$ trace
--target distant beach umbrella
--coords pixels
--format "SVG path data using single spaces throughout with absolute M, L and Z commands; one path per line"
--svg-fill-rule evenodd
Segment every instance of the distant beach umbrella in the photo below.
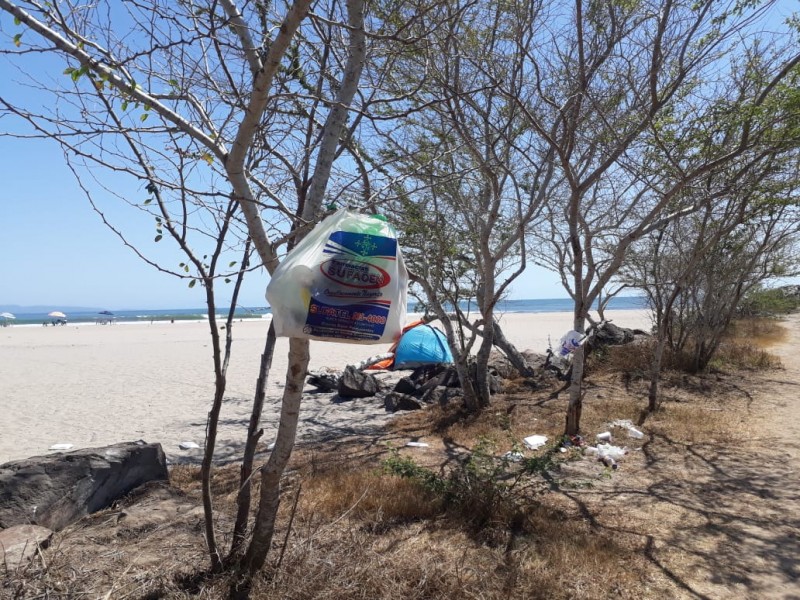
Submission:
M 58 318 L 66 318 L 66 314 L 60 311 L 53 311 L 49 313 L 48 314 L 49 317 Z
M 3 312 L 1 313 L 0 314 L 0 318 L 7 319 L 16 319 L 15 315 L 9 312 Z

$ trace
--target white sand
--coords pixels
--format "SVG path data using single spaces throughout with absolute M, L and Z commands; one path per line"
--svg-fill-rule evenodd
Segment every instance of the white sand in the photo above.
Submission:
M 204 444 L 206 417 L 213 398 L 213 369 L 210 339 L 206 323 L 173 323 L 100 325 L 86 324 L 63 327 L 10 327 L 0 329 L 0 463 L 47 453 L 54 443 L 71 443 L 77 449 L 140 439 L 161 443 L 170 461 L 198 458 L 200 450 L 183 451 L 177 445 L 186 440 Z M 241 455 L 261 355 L 269 320 L 235 323 L 233 352 L 219 434 L 219 460 L 236 459 Z M 329 395 L 308 394 L 302 406 L 300 436 L 335 436 L 367 431 L 384 422 L 388 416 L 378 398 L 332 403 Z M 519 348 L 543 352 L 551 335 L 554 346 L 565 331 L 571 329 L 571 313 L 505 314 L 500 321 L 509 340 Z M 310 369 L 327 367 L 340 368 L 386 350 L 388 345 L 368 346 L 312 342 Z M 264 445 L 272 441 L 277 424 L 277 413 L 287 360 L 288 339 L 278 340 L 262 423 Z M 649 314 L 642 310 L 608 311 L 607 316 L 620 326 L 649 328 Z

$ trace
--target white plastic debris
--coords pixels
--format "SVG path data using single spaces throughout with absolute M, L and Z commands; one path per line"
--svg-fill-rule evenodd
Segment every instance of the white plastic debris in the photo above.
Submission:
M 526 447 L 532 450 L 536 450 L 545 444 L 548 440 L 547 436 L 541 435 L 532 435 L 524 438 L 523 442 Z
M 267 450 L 271 451 L 272 450 L 275 448 L 275 442 L 272 442 L 267 446 Z
M 615 460 L 621 459 L 627 452 L 627 448 L 623 447 L 616 446 L 609 444 L 598 444 L 597 449 L 599 458 L 609 457 Z
M 644 439 L 644 433 L 637 429 L 631 421 L 626 419 L 620 419 L 613 421 L 610 425 L 613 427 L 618 427 L 626 429 L 629 437 L 636 439 Z
M 600 442 L 609 442 L 612 440 L 612 436 L 611 432 L 607 431 L 603 432 L 596 435 L 596 439 Z
M 70 443 L 57 443 L 49 447 L 49 450 L 54 451 L 60 451 L 72 449 L 74 445 Z
M 599 451 L 597 447 L 591 446 L 587 446 L 584 451 L 586 455 L 593 456 L 599 455 Z
M 412 447 L 425 448 L 429 447 L 429 444 L 422 442 L 418 442 L 410 441 L 412 442 L 407 442 L 405 445 L 408 447 Z
M 503 455 L 503 459 L 512 462 L 520 462 L 524 459 L 524 455 L 519 452 L 509 451 Z
M 185 441 L 180 443 L 179 444 L 179 448 L 183 450 L 185 450 L 196 449 L 200 447 L 197 443 L 189 441 Z

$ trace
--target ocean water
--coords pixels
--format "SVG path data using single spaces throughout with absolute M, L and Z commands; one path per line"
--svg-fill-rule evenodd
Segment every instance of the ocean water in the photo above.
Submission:
M 191 308 L 189 309 L 149 309 L 115 310 L 110 315 L 102 313 L 98 310 L 88 310 L 72 311 L 64 309 L 68 323 L 95 323 L 99 324 L 120 323 L 144 323 L 170 321 L 202 321 L 207 319 L 208 312 L 206 308 Z M 524 299 L 522 300 L 509 300 L 499 303 L 497 310 L 502 313 L 538 313 L 572 311 L 571 299 Z M 60 319 L 51 316 L 44 312 L 14 312 L 16 319 L 7 321 L 14 325 L 51 325 Z M 647 308 L 646 298 L 637 296 L 612 298 L 607 310 L 636 309 Z M 256 319 L 269 318 L 270 312 L 269 307 L 259 307 L 251 308 L 237 307 L 234 314 L 234 319 Z M 217 319 L 226 319 L 228 308 L 217 310 Z M 417 308 L 413 300 L 409 300 L 408 310 L 413 313 Z

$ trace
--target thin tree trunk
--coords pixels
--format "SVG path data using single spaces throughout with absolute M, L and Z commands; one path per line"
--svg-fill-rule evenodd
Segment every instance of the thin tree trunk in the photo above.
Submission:
M 654 351 L 650 371 L 650 382 L 648 394 L 648 412 L 652 413 L 656 411 L 659 403 L 659 389 L 661 368 L 663 356 L 667 341 L 665 331 L 664 333 L 659 326 L 658 340 Z
M 226 386 L 226 369 L 222 361 L 219 334 L 215 315 L 216 311 L 213 280 L 206 280 L 205 285 L 208 310 L 208 317 L 212 342 L 215 377 L 215 392 L 211 409 L 208 414 L 203 460 L 201 466 L 201 479 L 202 499 L 204 514 L 205 536 L 211 562 L 212 571 L 216 572 L 222 569 L 222 561 L 217 544 L 214 530 L 213 509 L 211 493 L 211 471 L 216 440 L 218 424 Z
M 263 433 L 263 429 L 259 428 L 265 398 L 266 388 L 275 348 L 276 338 L 274 324 L 270 324 L 261 360 L 257 383 L 240 474 L 240 487 L 237 499 L 237 515 L 233 533 L 233 539 L 229 555 L 229 559 L 235 558 L 243 549 L 251 503 L 251 475 L 257 444 Z
M 491 313 L 485 321 L 483 338 L 476 357 L 476 392 L 478 403 L 480 408 L 485 408 L 489 406 L 491 402 L 491 395 L 489 381 L 488 364 L 491 351 L 493 347 L 493 321 Z
M 231 598 L 248 598 L 253 577 L 263 567 L 272 542 L 280 499 L 280 481 L 291 456 L 295 441 L 302 394 L 309 358 L 309 340 L 291 338 L 285 389 L 282 403 L 280 421 L 274 448 L 267 463 L 262 469 L 259 507 L 254 526 L 252 539 L 243 561 L 243 568 L 239 574 L 239 579 L 231 589 Z
M 572 373 L 571 384 L 569 390 L 569 403 L 566 418 L 565 434 L 569 435 L 576 435 L 580 433 L 580 425 L 582 409 L 582 388 L 584 368 L 585 344 L 583 344 L 574 351 L 572 362 Z
M 517 348 L 507 340 L 499 324 L 495 322 L 493 327 L 494 345 L 500 349 L 505 355 L 514 368 L 524 377 L 535 377 L 535 370 L 530 366 L 525 358 Z

